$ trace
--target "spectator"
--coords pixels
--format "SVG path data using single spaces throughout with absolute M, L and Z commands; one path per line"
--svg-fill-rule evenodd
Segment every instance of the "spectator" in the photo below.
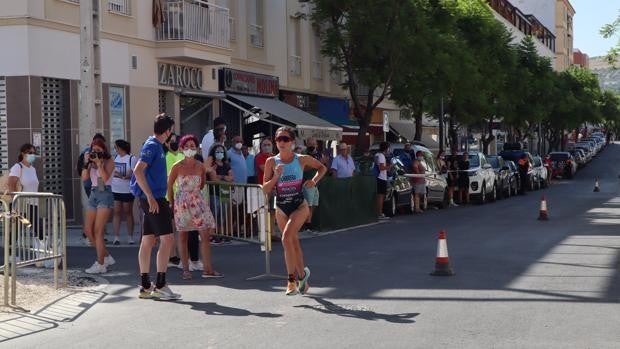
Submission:
M 169 176 L 173 166 L 179 161 L 184 160 L 184 156 L 179 150 L 179 146 L 178 137 L 174 132 L 166 141 L 163 145 L 164 150 L 165 154 L 166 166 L 166 175 Z M 176 232 L 172 232 L 175 236 L 174 243 L 171 249 L 168 267 L 182 268 L 181 261 L 177 253 Z M 199 234 L 196 232 L 190 232 L 190 235 Z M 168 202 L 173 199 L 172 197 L 167 197 Z M 194 241 L 191 237 L 189 241 Z M 176 191 L 176 188 L 173 188 L 173 191 Z M 175 225 L 172 225 L 173 230 Z
M 412 178 L 413 185 L 414 189 L 414 213 L 422 213 L 423 211 L 420 206 L 420 201 L 423 196 L 426 195 L 426 180 L 424 176 L 426 172 L 424 156 L 422 151 L 418 151 L 416 154 L 416 157 L 412 164 L 412 173 L 417 176 Z
M 227 156 L 226 150 L 223 145 L 215 144 L 211 149 L 209 156 L 215 159 L 211 171 L 207 171 L 211 181 L 224 183 L 232 183 L 234 180 L 234 175 Z M 211 209 L 219 228 L 219 233 L 222 234 L 226 233 L 223 227 L 225 226 L 227 221 L 228 211 L 225 199 L 229 197 L 230 191 L 230 187 L 225 185 L 212 185 L 209 189 Z
M 377 179 L 377 199 L 378 219 L 389 219 L 383 212 L 383 208 L 385 196 L 387 192 L 387 170 L 391 167 L 386 162 L 386 156 L 389 150 L 389 142 L 381 142 L 379 146 L 379 152 L 376 153 L 374 159 L 374 166 Z
M 84 158 L 85 154 L 91 151 L 91 147 L 89 146 L 84 148 L 79 155 L 77 162 L 77 173 L 81 176 L 83 168 L 86 164 Z M 87 197 L 90 195 L 92 184 L 89 177 L 88 179 L 82 180 L 83 186 Z M 92 141 L 99 140 L 103 141 L 105 144 L 106 140 L 105 138 L 101 133 L 96 133 L 93 137 Z
M 243 143 L 241 136 L 235 136 L 232 140 L 233 146 L 228 150 L 227 154 L 230 165 L 234 175 L 234 183 L 245 184 L 247 183 L 248 174 L 246 161 L 242 151 Z
M 303 154 L 303 147 L 299 145 L 296 145 L 294 151 L 296 154 L 301 155 Z
M 469 178 L 469 171 L 470 165 L 468 155 L 469 154 L 465 152 L 463 155 L 462 160 L 458 162 L 458 171 L 459 169 L 458 177 L 460 197 L 460 204 L 469 204 L 469 187 L 470 183 Z
M 523 153 L 518 161 L 518 169 L 519 175 L 521 182 L 521 195 L 525 195 L 528 187 L 529 185 L 529 177 L 528 173 L 530 169 L 530 165 L 529 160 L 527 154 Z
M 172 198 L 170 204 L 174 211 L 174 220 L 176 228 L 180 235 L 180 241 L 179 245 L 183 268 L 182 278 L 186 280 L 191 279 L 192 275 L 189 268 L 188 247 L 188 232 L 193 231 L 200 231 L 202 257 L 205 269 L 202 274 L 202 278 L 223 277 L 219 272 L 213 270 L 211 262 L 210 239 L 210 233 L 215 227 L 214 218 L 201 192 L 205 184 L 206 169 L 200 162 L 195 160 L 198 141 L 194 135 L 185 135 L 179 143 L 185 158 L 174 165 L 168 179 L 168 197 Z M 173 193 L 173 187 L 177 187 L 177 192 Z
M 165 162 L 163 144 L 168 142 L 173 135 L 174 120 L 165 114 L 158 114 L 155 120 L 153 128 L 154 134 L 146 140 L 142 148 L 139 160 L 134 170 L 134 174 L 130 183 L 133 195 L 139 197 L 141 207 L 144 213 L 144 231 L 139 252 L 139 265 L 141 277 L 141 285 L 138 298 L 153 298 L 163 300 L 173 300 L 181 298 L 181 295 L 173 293 L 166 281 L 166 274 L 170 252 L 175 244 L 172 225 L 172 214 L 169 203 L 166 199 L 167 187 L 166 160 Z M 150 280 L 151 252 L 156 243 L 156 238 L 159 238 L 159 250 L 157 254 L 157 276 L 154 286 Z
M 264 170 L 266 161 L 269 157 L 273 156 L 272 149 L 273 151 L 272 141 L 268 138 L 262 139 L 262 141 L 260 146 L 261 150 L 259 154 L 255 156 L 255 167 L 257 178 L 257 182 L 262 185 L 264 180 Z
M 107 272 L 107 267 L 115 264 L 115 260 L 110 256 L 106 248 L 104 239 L 105 227 L 112 212 L 114 200 L 111 186 L 115 165 L 106 145 L 101 139 L 93 141 L 90 148 L 90 152 L 85 153 L 84 158 L 85 164 L 82 173 L 82 180 L 90 179 L 92 184 L 97 184 L 91 190 L 86 211 L 85 224 L 84 229 L 87 236 L 96 249 L 97 259 L 90 268 L 86 269 L 85 272 L 91 274 L 99 274 Z
M 444 151 L 440 151 L 437 156 L 436 161 L 437 166 L 440 173 L 442 174 L 446 174 L 447 172 L 447 163 L 445 159 L 445 153 Z
M 201 145 L 201 152 L 203 159 L 207 159 L 209 153 L 212 146 L 217 140 L 221 139 L 222 135 L 225 135 L 226 129 L 226 124 L 224 118 L 220 117 L 216 117 L 213 121 L 214 128 L 206 133 L 202 140 Z
M 334 175 L 338 178 L 347 178 L 352 177 L 355 170 L 355 166 L 354 162 L 352 158 L 349 154 L 349 147 L 345 142 L 341 142 L 338 147 L 338 154 L 332 163 L 331 169 L 332 175 Z
M 250 154 L 248 146 L 244 145 L 242 147 L 242 152 L 244 157 L 245 157 L 247 173 L 248 177 L 247 179 L 247 183 L 253 184 L 257 183 L 255 164 L 255 157 L 251 152 Z
M 405 142 L 403 151 L 399 157 L 399 158 L 403 164 L 404 168 L 409 169 L 411 169 L 413 161 L 412 156 L 412 148 L 411 143 L 406 143 Z
M 452 159 L 448 159 L 447 166 L 447 181 L 449 200 L 449 204 L 451 207 L 455 207 L 459 206 L 454 202 L 454 193 L 455 189 L 458 193 L 458 177 L 459 179 L 458 170 L 458 163 L 455 157 Z
M 134 244 L 133 233 L 134 229 L 133 210 L 134 197 L 130 190 L 129 184 L 137 159 L 131 154 L 130 143 L 124 140 L 115 140 L 115 149 L 116 155 L 114 159 L 115 168 L 112 180 L 112 189 L 114 200 L 113 231 L 115 236 L 113 244 L 120 245 L 120 228 L 122 219 L 126 219 L 128 238 L 128 244 Z
M 308 230 L 312 230 L 312 219 L 314 212 L 316 208 L 319 204 L 319 190 L 316 186 L 309 187 L 303 187 L 303 195 L 309 207 L 309 214 L 304 225 L 303 229 Z M 306 140 L 306 151 L 308 155 L 323 163 L 325 157 L 318 151 L 316 138 L 311 137 Z M 303 178 L 305 182 L 315 177 L 317 172 L 314 168 L 311 168 L 303 173 Z

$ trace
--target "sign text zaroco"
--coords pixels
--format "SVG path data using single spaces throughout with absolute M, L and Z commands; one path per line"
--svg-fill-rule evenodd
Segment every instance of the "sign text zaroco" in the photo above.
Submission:
M 197 90 L 202 90 L 203 78 L 202 69 L 194 67 L 165 63 L 158 63 L 158 80 L 160 85 L 171 86 Z

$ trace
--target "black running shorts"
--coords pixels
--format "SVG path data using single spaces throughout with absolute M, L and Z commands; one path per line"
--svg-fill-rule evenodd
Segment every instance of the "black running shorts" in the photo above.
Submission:
M 173 232 L 172 221 L 173 218 L 172 211 L 167 200 L 163 198 L 156 199 L 159 206 L 159 212 L 155 214 L 149 212 L 149 205 L 147 200 L 140 198 L 140 206 L 144 213 L 144 235 L 151 235 L 160 236 L 174 233 Z

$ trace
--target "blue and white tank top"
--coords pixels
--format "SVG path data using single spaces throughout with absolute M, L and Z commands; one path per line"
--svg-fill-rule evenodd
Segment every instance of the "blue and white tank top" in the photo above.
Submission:
M 282 164 L 285 166 L 282 174 L 280 177 L 276 186 L 276 200 L 278 204 L 285 204 L 300 203 L 304 200 L 302 188 L 303 184 L 303 170 L 297 154 L 294 155 L 293 161 L 287 164 L 282 162 L 279 153 L 275 158 L 275 162 L 276 166 Z

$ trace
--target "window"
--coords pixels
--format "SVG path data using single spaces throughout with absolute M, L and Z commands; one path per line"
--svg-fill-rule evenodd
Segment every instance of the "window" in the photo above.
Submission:
M 117 139 L 125 139 L 126 135 L 125 130 L 125 88 L 121 86 L 109 86 L 109 105 L 110 127 L 110 145 Z
M 291 18 L 291 30 L 289 31 L 290 35 L 289 41 L 290 45 L 289 46 L 291 50 L 289 60 L 289 70 L 292 75 L 296 76 L 300 76 L 302 68 L 301 67 L 302 64 L 301 59 L 301 20 L 298 18 Z
M 251 45 L 257 47 L 264 47 L 263 15 L 263 0 L 250 0 L 248 3 L 248 22 L 251 22 L 248 24 L 249 40 Z
M 108 0 L 108 10 L 111 12 L 124 15 L 131 16 L 131 0 Z

